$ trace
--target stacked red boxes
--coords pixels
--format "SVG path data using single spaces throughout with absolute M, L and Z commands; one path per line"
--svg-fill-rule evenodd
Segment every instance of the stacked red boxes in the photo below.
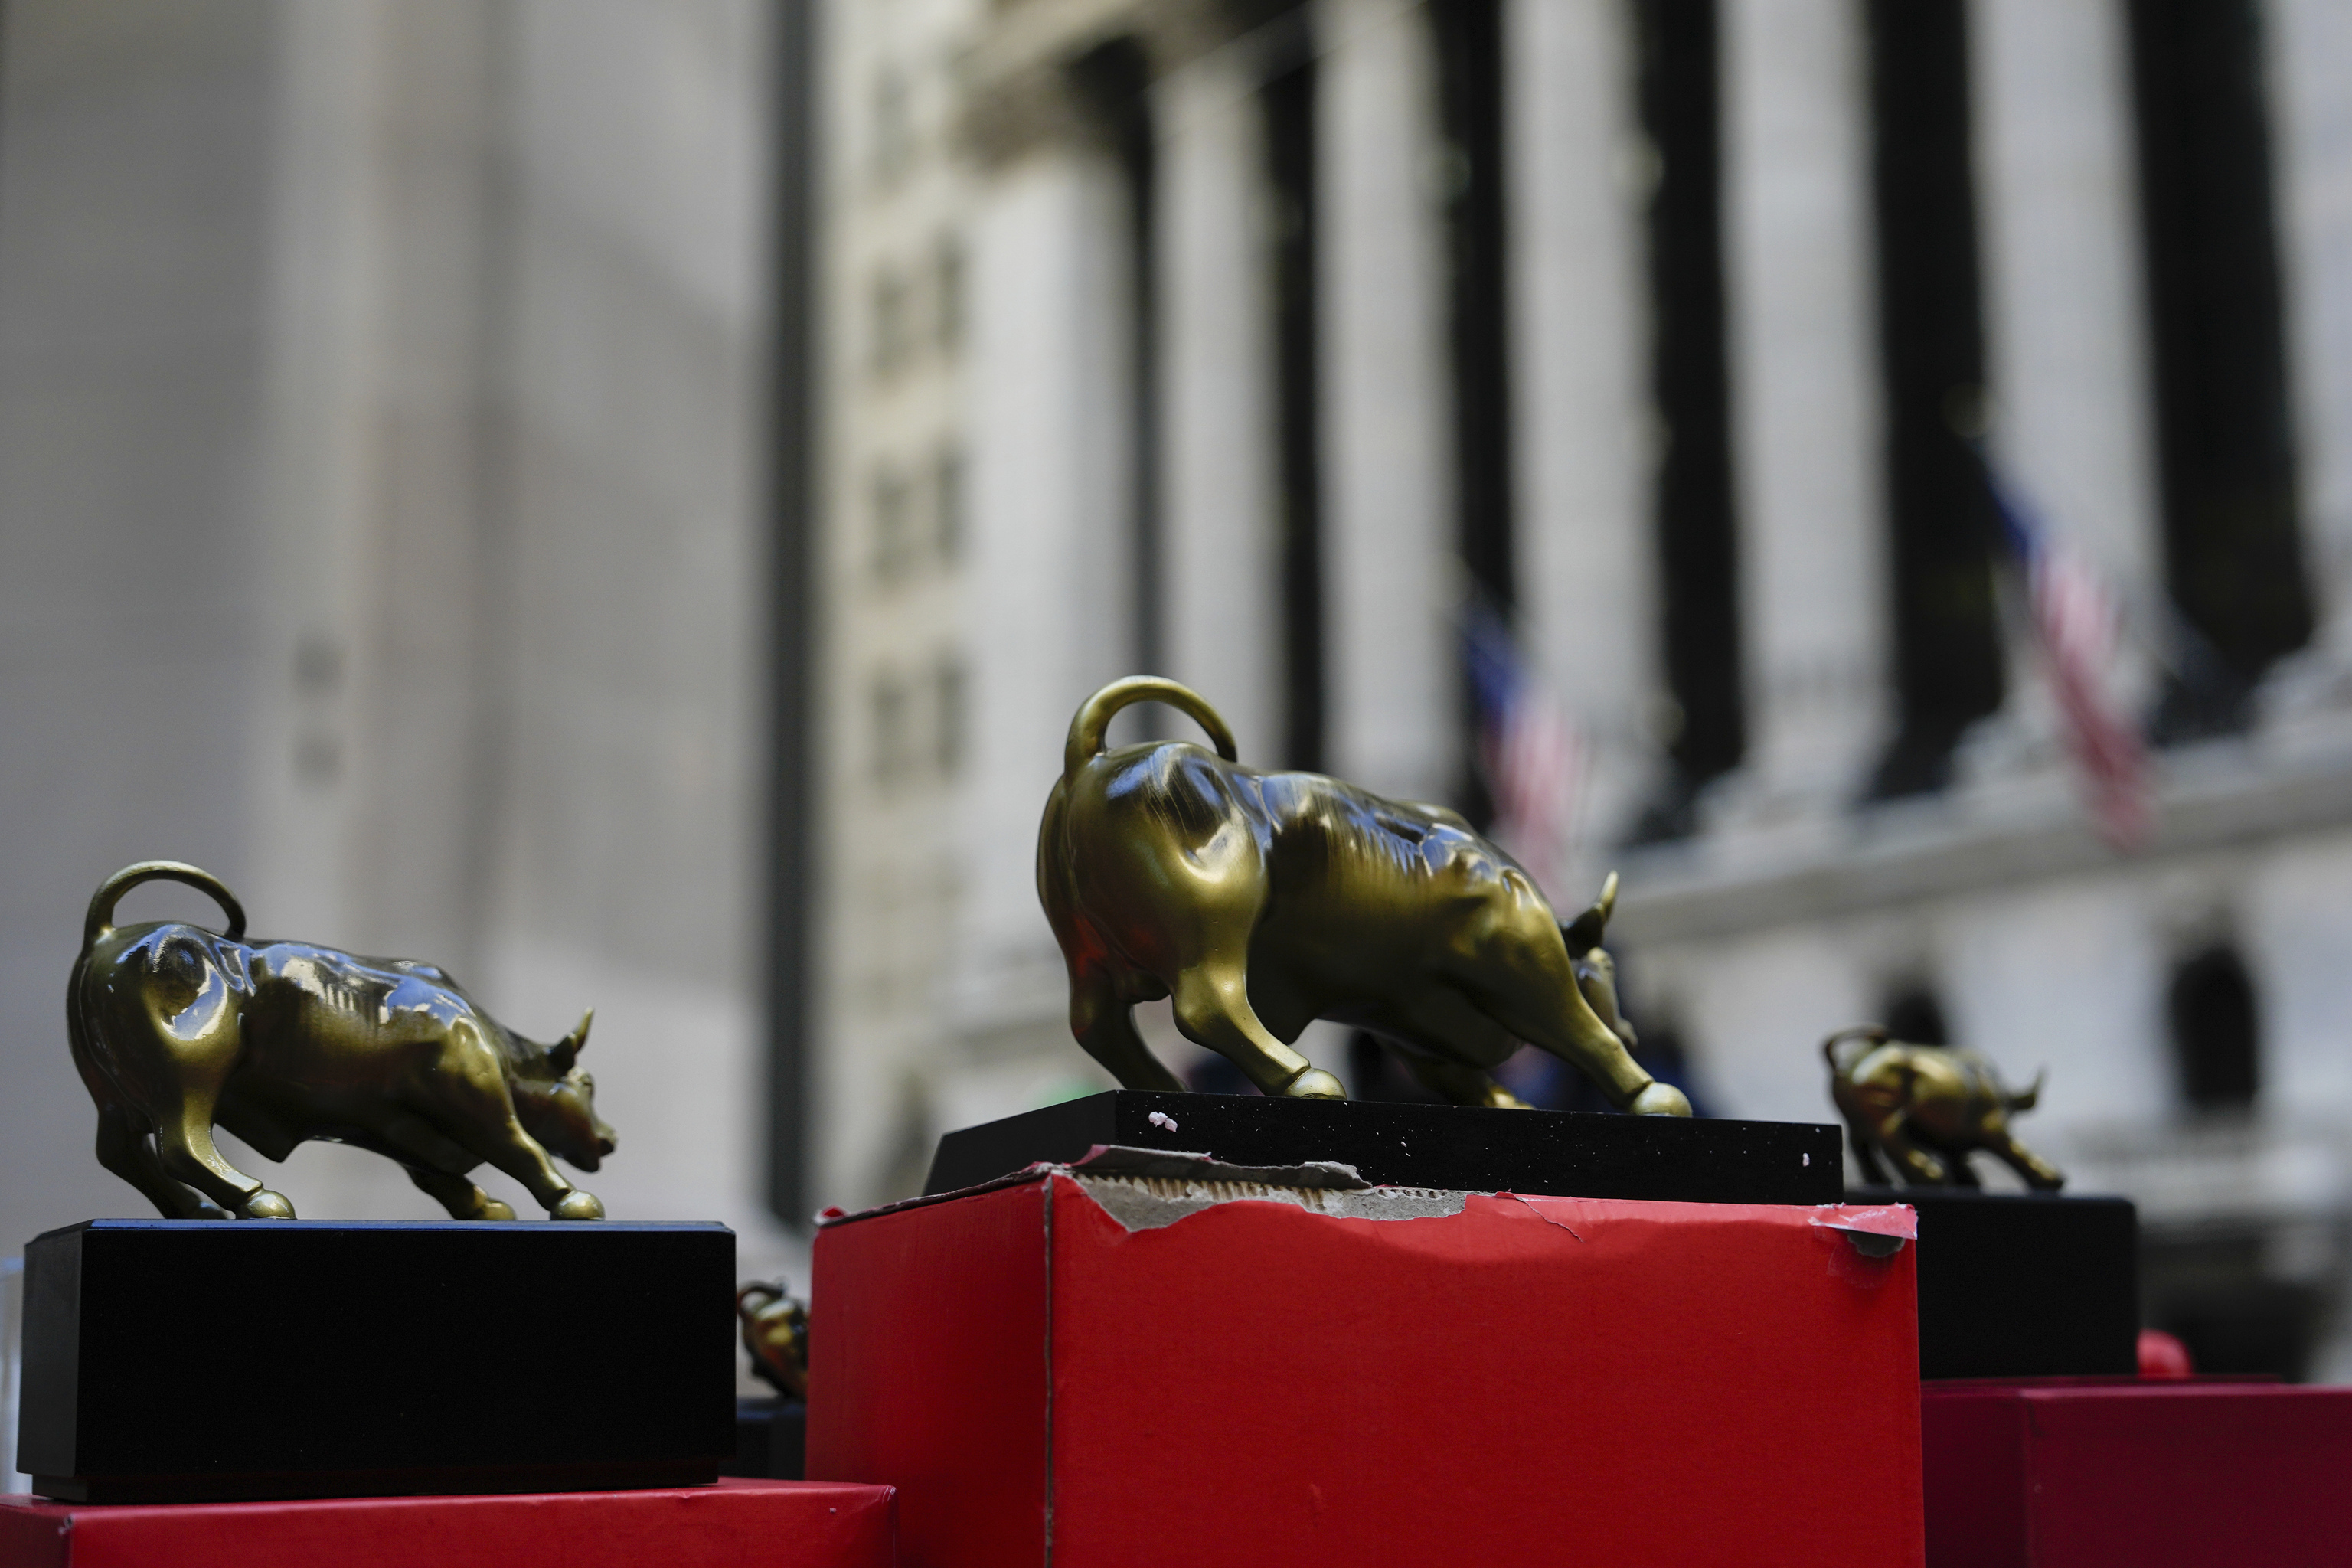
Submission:
M 1152 1565 L 1730 1563 L 1754 1568 L 1922 1563 L 1918 1358 L 1909 1212 L 1456 1194 L 1456 1211 L 1411 1218 L 1348 1218 L 1281 1201 L 1222 1201 L 1168 1224 L 1129 1230 L 1066 1172 L 1047 1168 L 1014 1184 L 829 1224 L 816 1241 L 809 1475 L 894 1485 L 907 1568 L 1149 1568 Z

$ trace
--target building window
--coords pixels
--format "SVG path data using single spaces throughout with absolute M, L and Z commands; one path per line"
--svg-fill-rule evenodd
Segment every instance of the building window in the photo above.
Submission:
M 887 463 L 877 466 L 870 483 L 872 566 L 876 578 L 886 584 L 902 581 L 909 574 L 914 553 L 911 488 L 902 472 Z
M 940 565 L 952 566 L 962 551 L 966 522 L 965 465 L 961 451 L 952 447 L 944 447 L 934 457 L 931 468 L 931 545 Z
M 953 235 L 946 235 L 936 242 L 933 257 L 932 339 L 941 356 L 952 356 L 961 344 L 965 317 L 965 267 L 962 245 Z
M 1992 578 L 1993 521 L 1978 463 L 1958 429 L 1980 396 L 1983 354 L 1971 157 L 1966 13 L 1960 0 L 1871 0 L 1867 14 L 1872 84 L 1880 363 L 1885 410 L 1885 480 L 1894 582 L 1893 629 L 1901 724 L 1871 786 L 1874 798 L 1936 791 L 1948 782 L 1953 750 L 1969 725 L 1999 710 L 2003 697 L 2002 653 Z
M 870 686 L 871 777 L 877 785 L 889 786 L 903 782 L 909 771 L 914 744 L 910 731 L 909 692 L 906 681 L 893 671 L 877 672 Z
M 910 346 L 909 290 L 904 279 L 896 271 L 886 268 L 877 272 L 870 284 L 872 350 L 871 362 L 876 376 L 887 378 L 906 364 Z
M 1441 121 L 1451 176 L 1446 192 L 1445 233 L 1450 264 L 1449 312 L 1458 548 L 1475 589 L 1495 610 L 1507 616 L 1516 601 L 1507 302 L 1508 279 L 1502 5 L 1498 0 L 1451 0 L 1427 8 L 1435 43 Z M 1472 760 L 1475 704 L 1465 650 L 1460 685 L 1462 803 L 1475 821 L 1491 816 L 1492 804 Z
M 1652 494 L 1662 594 L 1661 654 L 1672 706 L 1661 731 L 1675 773 L 1635 830 L 1637 840 L 1685 837 L 1696 828 L 1695 800 L 1703 785 L 1738 764 L 1745 744 L 1722 254 L 1717 6 L 1714 0 L 1638 0 L 1634 7 L 1640 115 L 1647 143 L 1646 259 L 1651 316 L 1650 390 L 1660 437 Z
M 1317 68 L 1311 53 L 1265 81 L 1260 94 L 1275 227 L 1271 257 L 1278 432 L 1284 764 L 1318 772 L 1325 766 L 1326 708 L 1321 521 L 1316 200 Z
M 2252 979 L 2234 947 L 2218 944 L 2187 958 L 2175 969 L 2168 994 L 2169 1024 L 2181 1098 L 2190 1109 L 2203 1113 L 2251 1108 L 2260 1089 L 2259 1020 Z
M 2267 666 L 2308 639 L 2313 623 L 2301 563 L 2296 474 L 2284 344 L 2259 6 L 2253 0 L 2137 0 L 2126 10 L 2130 21 L 2167 572 L 2170 594 L 2187 625 L 2155 726 L 2159 741 L 2180 741 L 2242 729 L 2250 717 L 2249 696 Z
M 873 89 L 872 127 L 872 170 L 877 184 L 888 185 L 903 176 L 913 163 L 914 143 L 911 85 L 903 70 L 887 66 L 877 73 Z
M 950 779 L 961 770 L 966 745 L 966 673 L 961 658 L 952 654 L 943 654 L 936 663 L 932 677 L 932 762 L 938 777 Z

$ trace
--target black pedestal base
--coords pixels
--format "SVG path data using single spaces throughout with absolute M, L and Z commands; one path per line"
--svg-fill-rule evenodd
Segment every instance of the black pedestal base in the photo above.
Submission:
M 1843 1192 L 1842 1142 L 1837 1129 L 1822 1125 L 1123 1090 L 1102 1093 L 948 1133 L 940 1141 L 925 1190 L 935 1194 L 982 1183 L 1039 1162 L 1075 1162 L 1096 1143 L 1207 1153 L 1230 1163 L 1273 1166 L 1320 1160 L 1345 1163 L 1373 1184 L 1622 1199 L 1807 1205 L 1839 1202 Z
M 730 1476 L 795 1480 L 803 1479 L 807 1410 L 805 1403 L 772 1396 L 737 1399 L 735 1457 L 722 1470 Z
M 2126 1199 L 1910 1188 L 1857 1189 L 1851 1201 L 1906 1203 L 1918 1210 L 1918 1287 L 1921 1376 L 1929 1379 L 2130 1374 L 2136 1373 L 2138 1319 L 2136 1207 Z
M 710 1481 L 733 1447 L 733 1234 L 718 1225 L 208 1221 L 93 1221 L 39 1237 L 26 1249 L 20 1465 L 43 1495 L 68 1501 L 180 1501 L 677 1486 Z

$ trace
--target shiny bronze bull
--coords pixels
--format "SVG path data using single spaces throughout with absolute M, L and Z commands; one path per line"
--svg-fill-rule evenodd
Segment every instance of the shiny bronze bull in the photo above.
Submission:
M 246 942 L 242 906 L 219 880 L 190 865 L 161 861 L 135 864 L 109 878 L 93 895 L 67 1003 L 73 1060 L 99 1109 L 98 1157 L 105 1167 L 141 1190 L 167 1218 L 293 1218 L 289 1200 L 233 1168 L 215 1148 L 215 1123 L 276 1162 L 310 1139 L 348 1142 L 401 1162 L 414 1183 L 458 1219 L 514 1219 L 513 1210 L 467 1178 L 485 1162 L 519 1180 L 555 1219 L 602 1219 L 603 1205 L 556 1171 L 549 1151 L 590 1173 L 614 1149 L 614 1133 L 594 1114 L 592 1079 L 576 1066 L 593 1013 L 552 1047 L 523 1039 L 489 1017 L 439 968 L 409 961 L 365 959 L 303 943 Z M 131 887 L 157 879 L 184 883 L 209 895 L 228 919 L 225 933 L 178 921 L 114 926 L 114 905 Z
M 1599 944 L 1609 898 L 1579 920 L 1571 940 L 1526 871 L 1451 810 L 1391 801 L 1318 773 L 1257 772 L 1239 764 L 1231 731 L 1202 697 L 1171 680 L 1133 677 L 1102 689 L 1077 710 L 1039 831 L 1038 891 L 1068 966 L 1071 1028 L 1083 1047 L 1129 1089 L 1175 1089 L 1183 1086 L 1148 1049 L 1130 1019 L 1133 1004 L 1171 996 L 1176 1026 L 1190 1039 L 1227 1058 L 1267 1095 L 1343 1099 L 1341 1084 L 1290 1047 L 1310 1020 L 1326 1017 L 1370 1029 L 1394 1047 L 1421 1082 L 1454 1104 L 1517 1106 L 1490 1073 L 1525 1040 L 1576 1065 L 1598 1083 L 1613 1104 L 1640 1113 L 1689 1115 L 1686 1099 L 1638 1067 L 1616 1028 L 1613 978 Z M 1148 700 L 1176 707 L 1203 727 L 1216 752 L 1176 741 L 1103 750 L 1106 726 L 1119 709 Z M 1580 961 L 1591 994 L 1605 999 L 1605 1019 L 1580 986 Z
M 1842 1030 L 1823 1041 L 1823 1054 L 1832 1072 L 1832 1097 L 1848 1128 L 1852 1148 L 1866 1182 L 1887 1183 L 1885 1157 L 1910 1185 L 1979 1186 L 1968 1157 L 1979 1149 L 2000 1158 L 2034 1189 L 2055 1190 L 2063 1185 L 2063 1173 L 2018 1142 L 2009 1126 L 2010 1114 L 2035 1108 L 2042 1077 L 2022 1092 L 2005 1088 L 1990 1060 L 1974 1050 L 1894 1042 L 1883 1027 L 1869 1026 Z

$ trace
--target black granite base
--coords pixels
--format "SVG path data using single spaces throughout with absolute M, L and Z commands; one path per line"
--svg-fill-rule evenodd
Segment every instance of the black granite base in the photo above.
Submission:
M 2139 1325 L 2136 1208 L 2127 1199 L 1906 1188 L 1857 1189 L 1849 1201 L 1908 1203 L 1919 1212 L 1918 1280 L 1921 1375 L 1928 1379 L 2133 1374 Z
M 43 1495 L 68 1501 L 154 1501 L 605 1489 L 709 1482 L 734 1447 L 734 1236 L 717 1225 L 99 1220 L 45 1234 L 26 1247 L 19 1464 Z
M 1805 1205 L 1839 1202 L 1843 1185 L 1839 1130 L 1825 1125 L 1124 1090 L 1102 1093 L 948 1133 L 940 1142 L 925 1192 L 933 1194 L 977 1184 L 1039 1162 L 1074 1162 L 1097 1143 L 1206 1153 L 1229 1163 L 1262 1166 L 1328 1160 L 1349 1164 L 1373 1184 L 1605 1198 Z
M 737 1403 L 735 1458 L 721 1469 L 722 1473 L 732 1476 L 795 1480 L 803 1479 L 807 1410 L 805 1403 L 770 1396 L 739 1398 Z

